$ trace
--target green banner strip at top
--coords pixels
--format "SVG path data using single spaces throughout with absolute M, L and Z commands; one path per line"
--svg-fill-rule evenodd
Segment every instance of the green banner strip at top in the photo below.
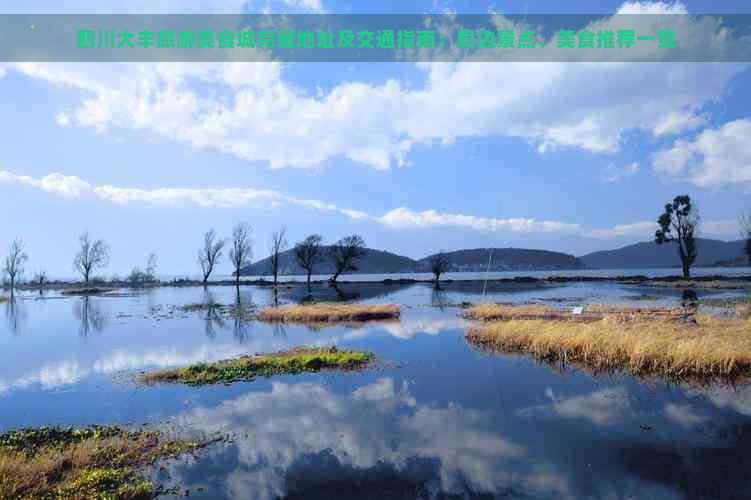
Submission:
M 747 62 L 751 61 L 751 15 L 462 15 L 331 15 L 0 15 L 0 61 L 86 62 L 171 61 L 181 62 L 202 61 L 374 62 L 502 61 L 511 62 L 628 62 Z

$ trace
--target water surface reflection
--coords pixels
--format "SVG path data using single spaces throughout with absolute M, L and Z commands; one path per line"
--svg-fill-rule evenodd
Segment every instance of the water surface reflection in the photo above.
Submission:
M 265 306 L 310 300 L 304 288 L 232 287 L 138 290 L 93 297 L 21 296 L 3 306 L 6 320 L 0 328 L 0 429 L 28 425 L 150 422 L 190 431 L 228 433 L 235 441 L 210 447 L 194 459 L 171 462 L 165 470 L 152 472 L 157 482 L 190 490 L 191 497 L 218 498 L 466 498 L 489 497 L 563 498 L 641 498 L 742 497 L 750 495 L 751 464 L 746 453 L 751 423 L 751 387 L 677 387 L 658 380 L 648 383 L 620 374 L 597 378 L 575 369 L 557 373 L 523 356 L 503 356 L 476 351 L 464 341 L 461 303 L 483 300 L 508 303 L 537 302 L 567 307 L 585 302 L 634 303 L 679 304 L 681 292 L 648 290 L 609 283 L 544 286 L 489 286 L 483 297 L 482 287 L 381 284 L 375 283 L 321 290 L 323 299 L 352 296 L 368 303 L 396 302 L 403 308 L 400 321 L 310 329 L 305 326 L 257 323 L 237 311 L 255 311 Z M 143 370 L 224 359 L 244 354 L 283 350 L 295 345 L 333 345 L 374 351 L 384 363 L 360 373 L 324 373 L 259 379 L 251 382 L 199 388 L 162 385 L 145 388 L 132 383 L 132 375 Z

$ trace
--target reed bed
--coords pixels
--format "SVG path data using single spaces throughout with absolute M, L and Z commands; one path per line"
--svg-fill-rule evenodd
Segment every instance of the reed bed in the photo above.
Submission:
M 0 435 L 0 498 L 29 499 L 51 498 L 80 499 L 135 499 L 154 498 L 155 486 L 140 473 L 141 467 L 161 458 L 176 456 L 197 449 L 205 444 L 184 440 L 164 439 L 158 432 L 142 430 L 130 431 L 115 427 L 59 428 L 54 426 L 10 431 Z
M 597 321 L 579 322 L 539 319 L 496 321 L 471 327 L 465 334 L 466 340 L 477 346 L 499 352 L 530 354 L 537 359 L 553 363 L 578 364 L 597 372 L 625 370 L 638 375 L 659 375 L 674 379 L 689 379 L 705 377 L 718 377 L 729 378 L 751 374 L 751 319 L 726 319 L 698 314 L 692 322 L 663 317 L 645 319 L 636 315 L 614 314 Z
M 363 368 L 375 358 L 372 353 L 364 351 L 342 350 L 332 347 L 330 348 L 299 348 L 283 352 L 235 358 L 214 363 L 201 363 L 181 368 L 160 370 L 140 375 L 140 381 L 146 384 L 161 382 L 199 385 L 253 380 L 257 376 L 270 376 L 284 374 L 293 374 L 334 369 L 354 370 Z
M 271 322 L 323 323 L 352 322 L 359 322 L 394 319 L 398 319 L 400 315 L 399 305 L 391 304 L 374 305 L 329 303 L 317 303 L 308 305 L 293 305 L 269 308 L 261 312 L 259 317 L 262 321 Z
M 580 314 L 575 314 L 569 309 L 554 308 L 541 305 L 515 305 L 493 304 L 478 304 L 467 309 L 464 313 L 464 318 L 485 321 L 534 320 L 549 320 L 583 322 L 599 321 L 607 317 L 617 317 L 619 321 L 663 318 L 670 319 L 676 319 L 683 316 L 683 311 L 679 309 L 659 307 L 625 307 L 597 304 L 592 304 L 584 306 Z
M 736 304 L 735 307 L 736 315 L 740 318 L 746 319 L 751 318 L 751 304 Z

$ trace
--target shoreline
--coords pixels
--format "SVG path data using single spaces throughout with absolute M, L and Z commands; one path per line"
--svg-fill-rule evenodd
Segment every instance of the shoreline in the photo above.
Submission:
M 697 276 L 686 280 L 677 275 L 650 277 L 643 275 L 633 276 L 552 276 L 541 278 L 536 277 L 488 278 L 443 279 L 438 282 L 439 285 L 493 284 L 524 284 L 537 285 L 573 283 L 617 283 L 625 285 L 648 286 L 659 288 L 675 288 L 679 289 L 696 288 L 737 289 L 751 289 L 751 275 L 728 276 L 720 275 Z M 111 292 L 121 289 L 171 288 L 192 287 L 234 287 L 238 284 L 233 280 L 208 281 L 205 285 L 201 280 L 178 279 L 170 281 L 158 281 L 146 283 L 136 283 L 125 281 L 99 281 L 87 284 L 73 281 L 53 281 L 46 283 L 42 287 L 34 283 L 25 283 L 16 285 L 16 291 L 61 291 L 70 295 L 87 295 Z M 311 285 L 318 287 L 323 286 L 333 288 L 344 285 L 387 285 L 396 286 L 420 284 L 436 285 L 434 280 L 410 278 L 385 278 L 381 280 L 357 280 L 356 278 L 332 283 L 326 280 L 311 281 Z M 253 286 L 283 289 L 307 286 L 304 280 L 279 281 L 275 287 L 272 281 L 261 279 L 240 281 L 239 287 Z M 6 293 L 10 290 L 5 287 L 1 287 Z

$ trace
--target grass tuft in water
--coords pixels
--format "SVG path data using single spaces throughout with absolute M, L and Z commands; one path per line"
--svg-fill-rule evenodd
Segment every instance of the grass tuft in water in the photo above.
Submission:
M 640 315 L 605 315 L 603 319 L 582 322 L 553 319 L 513 319 L 506 321 L 495 321 L 471 327 L 464 335 L 470 343 L 490 350 L 511 353 L 525 353 L 547 362 L 577 364 L 594 371 L 608 371 L 625 370 L 638 375 L 657 375 L 675 379 L 700 379 L 704 377 L 732 378 L 751 374 L 751 319 L 726 319 L 705 315 L 696 315 L 695 323 L 663 316 L 651 317 Z
M 400 315 L 399 305 L 387 304 L 376 305 L 329 303 L 323 302 L 309 305 L 293 305 L 269 308 L 262 311 L 259 317 L 262 321 L 273 322 L 300 322 L 305 323 L 309 322 L 316 323 L 355 322 L 394 319 L 398 319 Z
M 205 444 L 187 440 L 165 439 L 156 431 L 138 430 L 132 431 L 117 427 L 104 427 L 95 426 L 83 428 L 63 427 L 47 427 L 13 430 L 0 434 L 0 498 L 39 499 L 145 499 L 154 498 L 155 486 L 140 473 L 141 468 L 161 458 L 175 457 L 199 448 Z
M 532 320 L 569 321 L 579 322 L 598 321 L 607 318 L 618 320 L 652 319 L 665 318 L 676 319 L 684 316 L 684 311 L 678 308 L 656 307 L 626 307 L 598 304 L 589 304 L 583 307 L 580 313 L 574 314 L 571 309 L 554 308 L 536 304 L 524 305 L 511 305 L 486 303 L 470 306 L 463 314 L 465 318 L 484 321 Z
M 245 380 L 251 380 L 258 376 L 269 376 L 285 374 L 294 374 L 332 369 L 354 370 L 363 368 L 375 358 L 371 352 L 350 350 L 340 350 L 333 348 L 300 348 L 284 352 L 242 357 L 211 363 L 201 363 L 181 368 L 159 370 L 141 375 L 140 380 L 147 384 L 158 382 L 181 383 L 196 385 L 231 382 Z

